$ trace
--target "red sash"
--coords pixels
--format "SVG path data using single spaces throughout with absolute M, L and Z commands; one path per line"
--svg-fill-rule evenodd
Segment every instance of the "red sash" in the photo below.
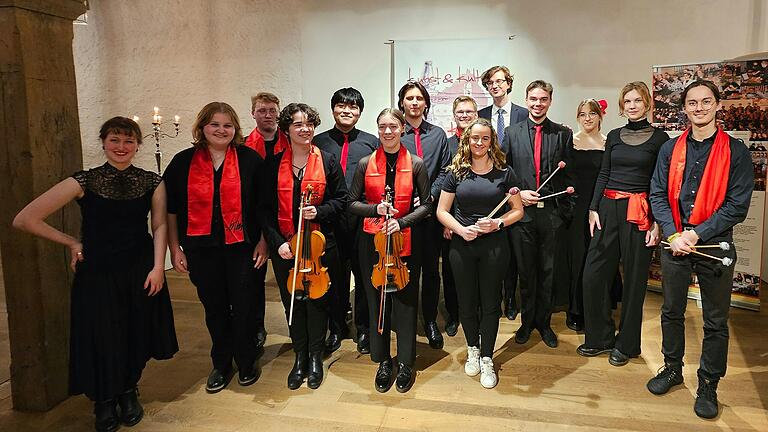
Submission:
M 607 198 L 615 200 L 629 198 L 626 219 L 626 220 L 637 225 L 640 231 L 647 231 L 651 228 L 650 211 L 650 207 L 647 198 L 647 193 L 632 193 L 610 189 L 605 189 L 603 195 Z
M 286 239 L 290 239 L 295 233 L 293 218 L 293 200 L 294 178 L 292 168 L 292 147 L 288 144 L 284 151 L 278 168 L 277 187 L 278 211 L 278 225 L 281 232 Z M 321 152 L 315 145 L 310 145 L 310 152 L 301 185 L 301 192 L 306 191 L 308 185 L 312 185 L 313 189 L 310 204 L 314 206 L 322 203 L 326 186 L 326 180 Z M 314 230 L 320 229 L 317 223 L 310 223 L 307 229 Z
M 209 151 L 203 148 L 197 148 L 194 153 L 188 174 L 187 192 L 188 196 L 187 231 L 187 236 L 195 236 L 210 235 L 213 207 L 214 173 L 213 165 Z M 226 245 L 244 241 L 242 209 L 241 185 L 237 151 L 231 144 L 227 150 L 222 167 L 223 171 L 220 186 L 220 202 Z
M 397 216 L 401 217 L 408 214 L 411 206 L 413 190 L 413 179 L 411 155 L 402 144 L 396 162 L 394 207 L 398 210 Z M 376 202 L 377 198 L 383 197 L 386 185 L 386 176 L 387 162 L 384 150 L 381 145 L 372 155 L 368 163 L 365 175 L 365 192 L 366 200 L 370 203 Z M 385 222 L 383 216 L 373 218 L 364 218 L 363 229 L 366 233 L 373 234 L 380 232 Z M 400 256 L 411 256 L 411 229 L 405 227 L 402 231 L 404 238 L 404 244 Z
M 266 158 L 266 146 L 264 138 L 256 127 L 247 138 L 244 144 L 248 147 L 254 150 L 264 159 Z M 279 153 L 289 146 L 286 136 L 279 130 L 275 132 L 278 136 L 278 139 L 275 145 L 273 155 L 275 155 Z
M 729 136 L 719 127 L 706 164 L 694 203 L 693 210 L 689 218 L 689 223 L 696 226 L 708 219 L 713 213 L 719 209 L 724 202 L 728 184 L 731 154 Z M 679 202 L 686 162 L 687 138 L 691 130 L 689 127 L 684 133 L 680 135 L 676 142 L 671 156 L 668 181 L 668 198 L 677 232 L 682 232 L 682 225 Z

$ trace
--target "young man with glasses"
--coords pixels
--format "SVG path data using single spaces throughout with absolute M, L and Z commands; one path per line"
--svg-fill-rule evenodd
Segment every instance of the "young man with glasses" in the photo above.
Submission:
M 503 151 L 507 153 L 508 149 L 503 147 L 505 130 L 508 127 L 528 119 L 528 112 L 525 108 L 512 103 L 509 97 L 511 91 L 514 78 L 507 67 L 498 65 L 490 68 L 483 73 L 480 81 L 493 98 L 493 104 L 480 110 L 477 116 L 490 120 L 494 128 Z M 509 271 L 505 277 L 504 286 L 505 295 L 504 314 L 510 320 L 514 320 L 518 314 L 515 296 L 518 275 L 515 260 L 512 260 Z
M 719 379 L 725 375 L 729 340 L 728 319 L 736 250 L 733 245 L 729 250 L 707 249 L 707 253 L 722 259 L 716 260 L 695 255 L 696 247 L 704 244 L 733 243 L 733 227 L 745 219 L 749 209 L 754 183 L 751 155 L 744 143 L 726 134 L 716 123 L 716 113 L 721 107 L 719 89 L 712 81 L 698 79 L 687 86 L 681 96 L 683 108 L 691 125 L 680 137 L 669 140 L 660 150 L 651 184 L 650 200 L 653 214 L 670 246 L 661 252 L 663 304 L 661 314 L 663 366 L 657 375 L 646 384 L 649 392 L 659 395 L 667 393 L 672 387 L 683 383 L 682 369 L 685 344 L 685 311 L 691 274 L 695 271 L 699 282 L 704 322 L 704 334 L 698 372 L 698 387 L 694 410 L 700 418 L 715 418 L 719 411 L 717 393 Z

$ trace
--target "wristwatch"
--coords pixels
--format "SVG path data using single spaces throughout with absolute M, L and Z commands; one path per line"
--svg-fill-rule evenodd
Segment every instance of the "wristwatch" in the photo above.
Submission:
M 499 219 L 498 228 L 499 230 L 503 229 L 505 225 L 503 220 L 501 219 Z

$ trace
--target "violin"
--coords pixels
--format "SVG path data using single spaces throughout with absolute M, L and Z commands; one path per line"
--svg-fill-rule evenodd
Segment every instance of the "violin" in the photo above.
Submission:
M 288 284 L 291 295 L 291 301 L 289 317 L 289 326 L 292 322 L 294 300 L 318 299 L 322 297 L 328 292 L 330 285 L 330 280 L 326 267 L 322 266 L 320 258 L 325 252 L 326 240 L 324 235 L 318 230 L 313 230 L 305 226 L 303 214 L 304 208 L 310 204 L 313 192 L 313 187 L 309 184 L 301 196 L 299 210 L 298 228 L 296 233 L 289 242 L 291 250 L 294 251 L 294 266 L 288 273 Z
M 409 282 L 409 271 L 406 264 L 402 260 L 400 256 L 404 243 L 403 233 L 399 231 L 390 234 L 380 231 L 374 235 L 374 245 L 379 257 L 378 262 L 374 265 L 371 277 L 372 285 L 381 291 L 380 298 L 380 306 L 377 332 L 382 335 L 384 328 L 384 316 L 386 305 L 386 294 L 403 289 Z M 392 204 L 392 189 L 386 185 L 383 202 Z M 389 221 L 392 217 L 388 211 L 384 221 Z

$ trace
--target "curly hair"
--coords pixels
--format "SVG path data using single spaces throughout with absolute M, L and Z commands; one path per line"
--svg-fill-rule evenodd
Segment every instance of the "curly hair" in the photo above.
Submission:
M 316 128 L 320 125 L 321 121 L 319 113 L 315 108 L 303 103 L 290 103 L 282 109 L 277 120 L 279 129 L 288 136 L 288 130 L 293 121 L 293 115 L 298 112 L 302 112 L 307 116 L 307 120 Z
M 486 127 L 490 129 L 491 143 L 489 150 L 489 156 L 493 164 L 494 168 L 503 169 L 506 167 L 506 157 L 499 145 L 496 133 L 490 121 L 484 118 L 478 118 L 471 123 L 464 131 L 461 137 L 458 147 L 457 152 L 448 168 L 455 175 L 458 180 L 464 179 L 471 171 L 472 154 L 470 148 L 470 137 L 474 126 Z
M 231 145 L 241 145 L 244 141 L 238 115 L 234 109 L 229 104 L 222 102 L 210 102 L 202 108 L 198 114 L 192 130 L 193 138 L 193 146 L 204 148 L 208 146 L 203 129 L 209 124 L 216 113 L 220 113 L 228 115 L 235 128 L 235 133 Z

